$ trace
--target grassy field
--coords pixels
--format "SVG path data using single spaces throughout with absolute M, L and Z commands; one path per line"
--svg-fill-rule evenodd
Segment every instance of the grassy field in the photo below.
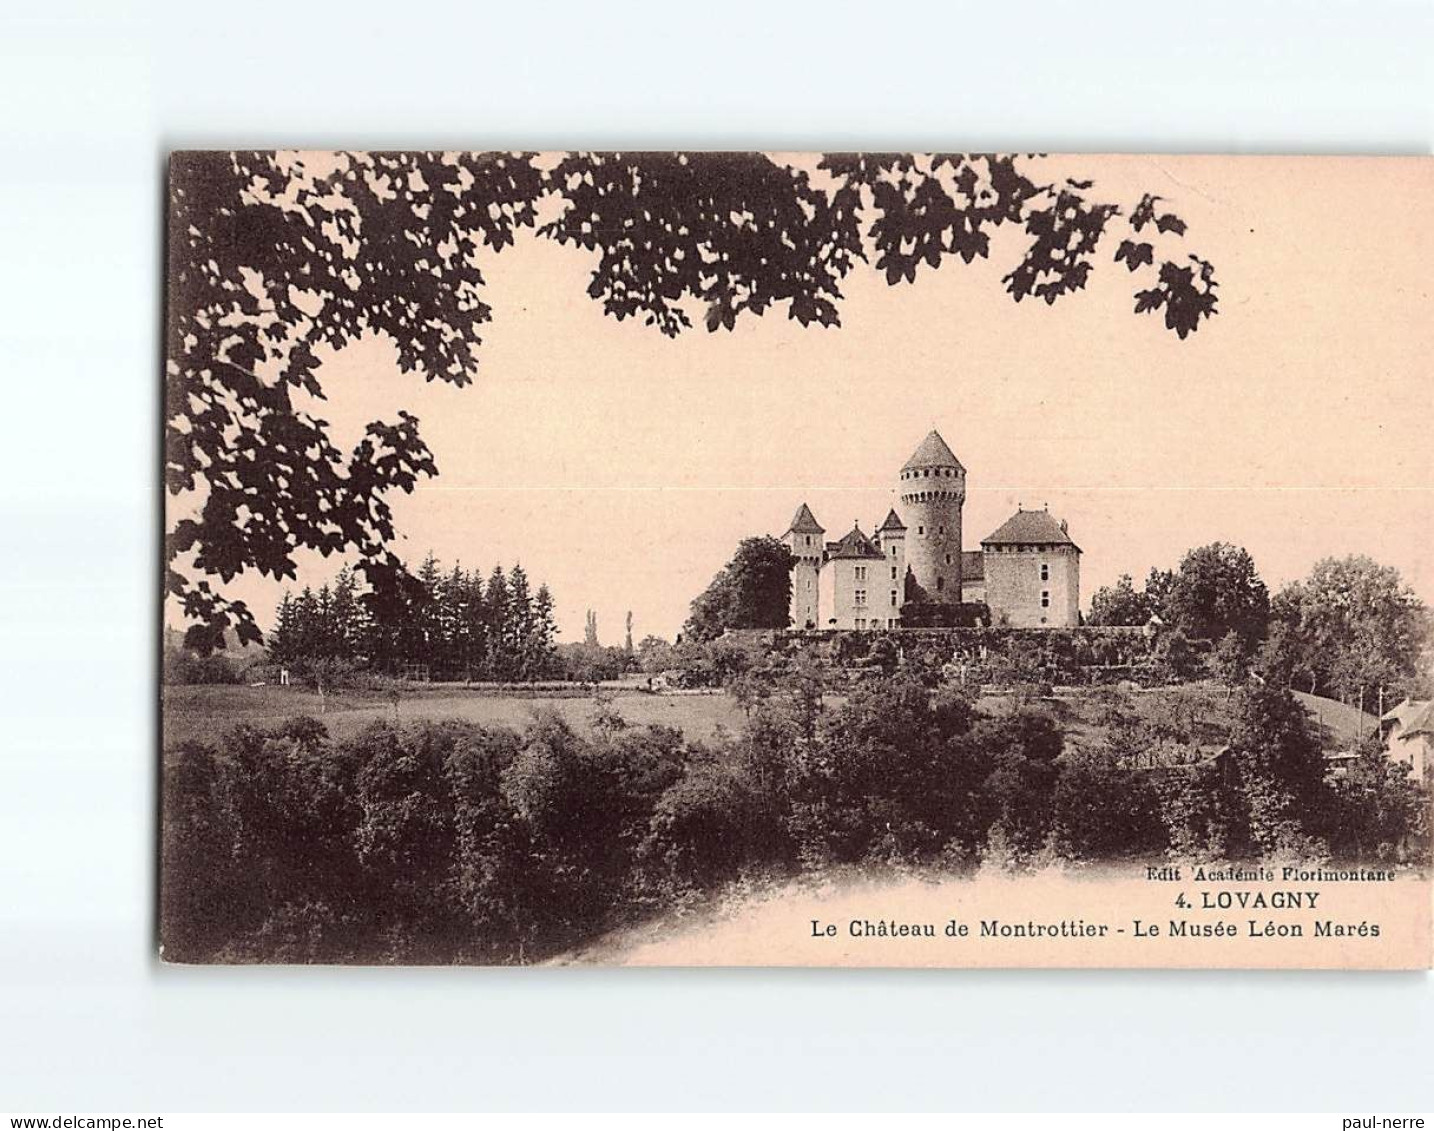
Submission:
M 522 727 L 538 709 L 552 708 L 584 732 L 592 725 L 596 704 L 591 697 L 543 697 L 495 696 L 439 687 L 405 693 L 397 708 L 381 694 L 357 692 L 330 694 L 323 699 L 303 687 L 171 686 L 164 688 L 164 738 L 166 748 L 185 740 L 216 741 L 236 723 L 272 727 L 291 717 L 305 714 L 322 720 L 336 739 L 347 738 L 376 720 L 458 719 L 482 724 Z M 741 708 L 729 694 L 627 694 L 614 695 L 609 702 L 632 725 L 660 724 L 677 728 L 694 742 L 711 738 L 719 727 L 738 733 L 745 720 Z M 1322 722 L 1327 749 L 1347 748 L 1360 724 L 1367 734 L 1377 722 L 1371 715 L 1359 720 L 1359 711 L 1332 701 L 1296 694 L 1315 720 Z M 1086 694 L 1064 695 L 1051 706 L 1064 726 L 1067 746 L 1091 748 L 1102 742 L 1105 733 L 1095 718 L 1097 702 Z M 1004 696 L 986 696 L 979 703 L 984 712 L 999 714 L 1009 706 Z M 828 696 L 828 707 L 838 706 L 842 697 Z
M 380 695 L 357 693 L 328 694 L 324 699 L 304 688 L 209 685 L 205 686 L 171 686 L 164 688 L 164 746 L 188 740 L 215 741 L 238 722 L 269 728 L 292 716 L 309 715 L 322 720 L 336 739 L 347 738 L 375 720 L 458 719 L 488 725 L 521 726 L 539 709 L 552 707 L 579 729 L 590 728 L 596 707 L 592 697 L 556 698 L 499 697 L 466 693 L 460 690 L 408 693 L 396 707 Z M 632 725 L 659 724 L 679 728 L 691 740 L 709 739 L 720 725 L 735 733 L 744 722 L 743 712 L 729 695 L 667 695 L 625 694 L 612 698 L 612 707 Z

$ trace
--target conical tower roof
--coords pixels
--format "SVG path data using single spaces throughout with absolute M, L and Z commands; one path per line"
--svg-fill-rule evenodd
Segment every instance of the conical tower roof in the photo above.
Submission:
M 904 471 L 920 468 L 943 466 L 954 466 L 964 472 L 964 467 L 938 432 L 933 429 L 924 439 L 902 469 Z
M 800 506 L 795 514 L 789 527 L 788 533 L 820 534 L 824 533 L 824 528 L 818 523 L 808 505 L 804 502 Z
M 889 510 L 888 515 L 878 528 L 878 533 L 883 533 L 889 531 L 904 531 L 908 528 L 900 519 L 894 508 Z

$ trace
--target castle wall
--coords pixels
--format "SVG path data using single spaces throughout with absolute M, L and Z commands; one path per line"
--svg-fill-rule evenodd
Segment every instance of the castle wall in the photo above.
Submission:
M 1079 624 L 1079 553 L 1073 546 L 995 545 L 984 549 L 985 599 L 995 623 L 1024 628 L 1074 627 Z
M 1154 640 L 1140 627 L 1083 627 L 1039 630 L 993 627 L 801 632 L 774 630 L 729 630 L 727 636 L 749 648 L 792 659 L 800 655 L 814 661 L 834 690 L 845 680 L 859 682 L 872 677 L 876 670 L 894 671 L 894 661 L 945 680 L 1000 687 L 1031 678 L 1033 672 L 1060 685 L 1111 685 L 1129 680 L 1146 687 L 1165 683 L 1165 675 L 1152 659 Z M 880 655 L 880 665 L 871 663 Z

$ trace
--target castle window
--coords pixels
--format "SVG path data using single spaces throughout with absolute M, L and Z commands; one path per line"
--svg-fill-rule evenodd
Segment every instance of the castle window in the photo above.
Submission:
M 897 552 L 897 547 L 893 544 L 890 549 L 891 549 L 891 556 L 895 557 Z
M 950 565 L 952 564 L 952 556 L 948 553 L 945 557 L 945 564 Z
M 865 566 L 857 566 L 855 569 L 855 580 L 860 581 L 865 581 L 866 579 L 867 571 Z
M 866 590 L 862 589 L 857 589 L 854 593 L 854 603 L 859 606 L 864 606 L 866 603 Z
M 944 525 L 940 525 L 938 528 L 938 533 L 944 534 Z
M 918 525 L 917 531 L 919 535 L 924 535 L 924 525 Z
M 940 591 L 944 589 L 944 577 L 938 577 L 936 585 L 937 590 Z
M 806 534 L 805 539 L 805 545 L 810 547 L 811 543 L 811 536 Z
M 897 591 L 894 589 L 890 591 L 890 602 L 892 607 L 897 606 Z
M 1044 582 L 1049 580 L 1049 565 L 1046 563 L 1041 563 L 1040 568 L 1040 580 Z
M 924 477 L 929 477 L 930 475 L 930 469 L 925 469 L 923 473 Z
M 1050 608 L 1050 596 L 1049 591 L 1043 589 L 1041 596 L 1041 608 Z
M 859 630 L 863 630 L 866 626 L 866 622 L 864 618 L 857 618 L 855 621 L 855 627 Z
M 892 565 L 891 570 L 891 577 L 894 581 L 897 577 L 897 567 Z

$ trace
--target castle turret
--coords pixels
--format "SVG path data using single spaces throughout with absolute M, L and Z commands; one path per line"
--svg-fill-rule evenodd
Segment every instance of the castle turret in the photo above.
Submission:
M 902 515 L 906 523 L 905 556 L 915 580 L 929 600 L 945 603 L 961 603 L 962 510 L 965 496 L 966 470 L 937 431 L 933 430 L 925 438 L 900 471 L 897 485 Z
M 886 612 L 890 622 L 888 627 L 895 627 L 905 600 L 906 552 L 906 542 L 907 528 L 896 513 L 895 509 L 891 509 L 877 531 L 877 540 L 884 559 L 884 583 L 887 588 Z
M 798 509 L 782 541 L 797 560 L 791 576 L 790 626 L 799 629 L 820 627 L 819 610 L 819 577 L 825 548 L 824 531 L 804 502 Z

